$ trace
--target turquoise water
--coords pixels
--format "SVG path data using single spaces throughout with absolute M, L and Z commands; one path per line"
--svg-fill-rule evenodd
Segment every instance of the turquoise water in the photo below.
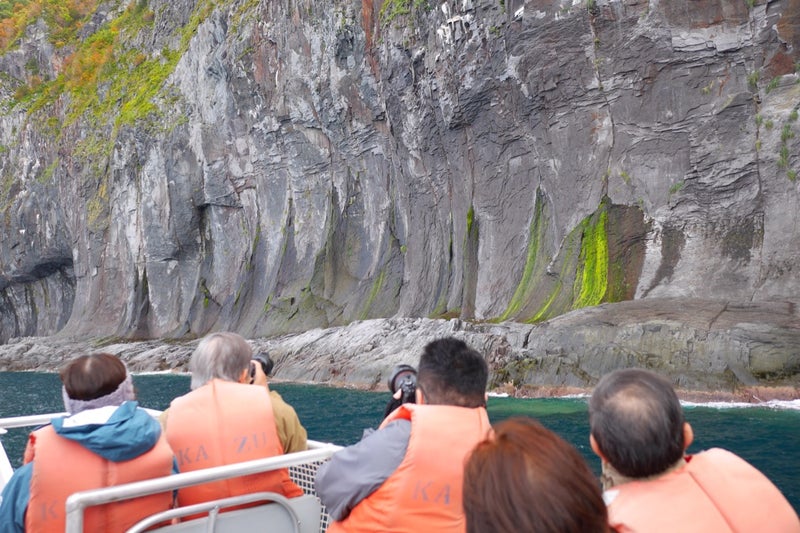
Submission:
M 687 419 L 694 427 L 695 443 L 689 448 L 690 454 L 713 446 L 731 450 L 764 472 L 784 493 L 796 510 L 800 508 L 800 410 L 744 407 L 728 407 L 686 406 L 685 410 Z M 345 445 L 358 441 L 364 429 L 379 425 L 389 392 L 368 392 L 298 384 L 278 383 L 271 386 L 294 406 L 311 439 Z M 592 469 L 599 474 L 600 464 L 588 446 L 588 420 L 586 400 L 581 398 L 528 400 L 490 397 L 488 404 L 490 419 L 494 422 L 513 416 L 529 416 L 535 418 L 574 445 L 584 456 Z M 56 374 L 0 372 L 0 417 L 61 411 L 60 382 Z M 173 398 L 189 391 L 189 379 L 187 375 L 152 374 L 134 376 L 141 405 L 155 409 L 165 409 Z M 3 437 L 3 443 L 14 466 L 19 466 L 28 430 L 18 428 Z

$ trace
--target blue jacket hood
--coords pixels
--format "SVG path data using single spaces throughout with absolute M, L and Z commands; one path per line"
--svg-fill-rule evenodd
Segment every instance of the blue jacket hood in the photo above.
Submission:
M 160 437 L 161 425 L 143 409 L 138 408 L 138 402 L 126 401 L 114 410 L 110 417 L 104 420 L 100 417 L 96 423 L 75 424 L 73 418 L 80 415 L 84 418 L 89 418 L 86 411 L 73 416 L 53 419 L 52 424 L 57 434 L 75 442 L 106 459 L 115 462 L 127 461 L 146 453 L 154 447 Z

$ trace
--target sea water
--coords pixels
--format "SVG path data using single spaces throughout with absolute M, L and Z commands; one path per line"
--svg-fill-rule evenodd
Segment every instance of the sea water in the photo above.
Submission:
M 758 468 L 778 486 L 796 510 L 800 510 L 800 401 L 774 403 L 769 406 L 756 407 L 740 404 L 684 404 L 687 421 L 694 427 L 695 440 L 688 452 L 693 453 L 712 447 L 719 447 L 731 450 Z M 293 406 L 312 440 L 346 445 L 358 442 L 365 428 L 379 425 L 390 392 L 370 392 L 303 384 L 273 383 L 271 387 Z M 533 417 L 568 441 L 580 451 L 593 471 L 599 475 L 600 463 L 588 445 L 587 398 L 527 399 L 489 397 L 488 410 L 491 421 L 496 422 L 512 416 Z M 0 418 L 62 411 L 61 385 L 57 374 L 29 372 L 0 372 Z M 144 374 L 133 376 L 141 406 L 162 410 L 167 408 L 172 399 L 189 391 L 189 376 L 175 374 Z M 19 467 L 29 429 L 16 429 L 3 436 L 2 442 L 14 467 Z

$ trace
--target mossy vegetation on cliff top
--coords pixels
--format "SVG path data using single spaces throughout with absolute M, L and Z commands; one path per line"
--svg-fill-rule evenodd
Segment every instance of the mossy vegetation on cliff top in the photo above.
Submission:
M 60 41 L 56 44 L 69 45 L 74 51 L 66 54 L 55 79 L 45 81 L 38 76 L 29 76 L 27 83 L 19 88 L 16 95 L 17 103 L 25 105 L 30 113 L 46 108 L 67 94 L 64 125 L 68 125 L 84 118 L 93 127 L 111 126 L 115 129 L 157 113 L 156 97 L 164 88 L 164 83 L 188 48 L 189 43 L 197 28 L 210 15 L 216 4 L 211 0 L 198 1 L 188 23 L 181 28 L 179 46 L 175 49 L 165 48 L 154 52 L 138 49 L 131 44 L 144 28 L 152 27 L 156 17 L 146 1 L 133 0 L 115 17 L 82 40 Z M 59 4 L 64 0 L 39 0 L 30 2 L 10 19 L 1 22 L 9 24 L 8 34 L 16 40 L 28 25 L 49 13 L 53 23 L 47 22 L 52 34 L 67 35 L 69 30 L 72 36 L 97 7 L 97 0 L 73 0 L 64 3 L 60 10 L 51 6 Z
M 94 12 L 100 0 L 0 0 L 0 52 L 4 52 L 14 47 L 28 26 L 36 20 L 42 19 L 48 25 L 50 41 L 55 47 L 61 47 L 74 39 L 77 32 L 83 25 L 90 14 Z
M 379 14 L 379 19 L 383 25 L 388 25 L 398 17 L 408 15 L 417 10 L 423 10 L 427 11 L 431 8 L 428 0 L 386 0 L 381 7 Z
M 165 83 L 187 50 L 197 29 L 215 9 L 224 7 L 228 2 L 211 0 L 198 0 L 183 25 L 166 19 L 158 26 L 170 28 L 174 46 L 153 50 L 145 47 L 149 39 L 142 32 L 154 31 L 157 17 L 171 16 L 165 12 L 153 13 L 147 0 L 120 0 L 109 2 L 97 0 L 0 0 L 0 55 L 21 46 L 43 29 L 52 46 L 47 55 L 32 55 L 28 50 L 22 76 L 8 81 L 8 86 L 17 88 L 4 103 L 7 110 L 15 109 L 28 115 L 27 128 L 38 130 L 46 143 L 64 144 L 59 153 L 67 154 L 61 161 L 80 161 L 81 176 L 88 188 L 98 191 L 84 205 L 89 227 L 100 232 L 108 222 L 108 158 L 113 150 L 120 128 L 131 124 L 149 131 L 168 131 L 181 122 L 180 116 L 174 116 L 179 92 Z M 45 185 L 55 176 L 66 175 L 53 160 L 39 174 L 37 179 Z M 4 208 L 13 196 L 16 176 L 3 180 L 0 199 Z

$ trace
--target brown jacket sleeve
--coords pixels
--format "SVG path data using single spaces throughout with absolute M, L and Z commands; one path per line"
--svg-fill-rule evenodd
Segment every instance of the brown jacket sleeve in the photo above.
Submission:
M 298 417 L 293 407 L 284 401 L 277 391 L 270 390 L 270 396 L 276 425 L 279 438 L 284 448 L 284 453 L 290 453 L 307 450 L 307 432 L 300 422 Z

